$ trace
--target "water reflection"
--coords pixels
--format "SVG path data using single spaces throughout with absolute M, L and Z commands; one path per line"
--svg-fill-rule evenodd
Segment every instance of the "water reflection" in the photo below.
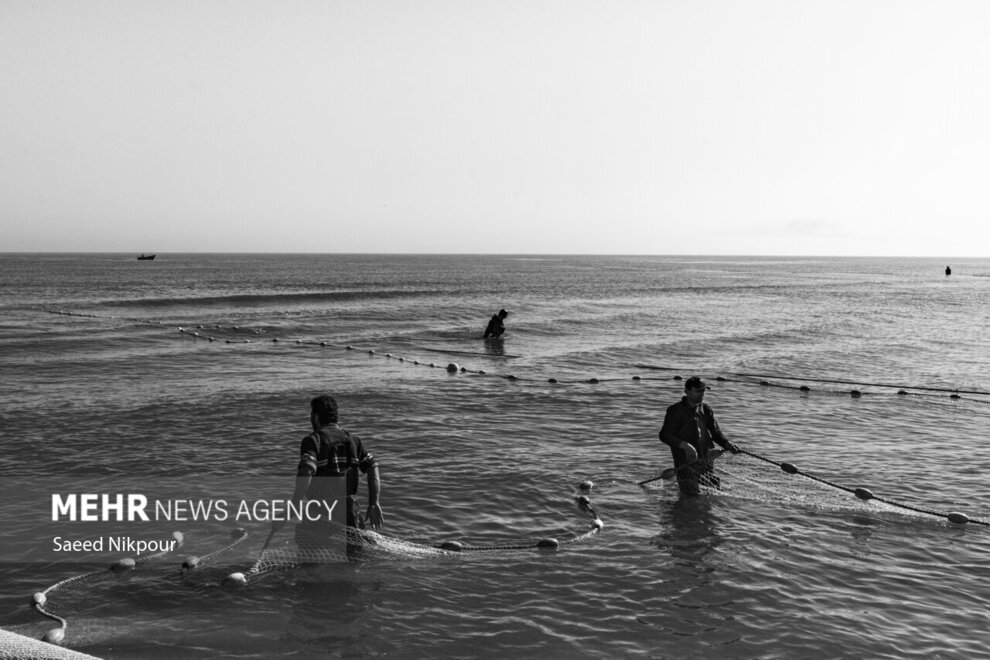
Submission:
M 690 638 L 704 639 L 706 645 L 728 645 L 739 639 L 738 629 L 732 624 L 736 589 L 721 577 L 726 567 L 725 553 L 719 550 L 726 539 L 719 531 L 717 516 L 713 511 L 711 496 L 681 496 L 675 500 L 661 503 L 659 514 L 660 532 L 652 541 L 662 552 L 655 595 L 645 604 L 645 613 L 636 619 L 686 643 Z
M 356 564 L 342 562 L 329 564 L 305 566 L 295 569 L 291 586 L 286 595 L 292 601 L 290 606 L 292 615 L 285 632 L 286 636 L 293 639 L 295 648 L 323 653 L 361 648 L 361 640 L 367 638 L 374 639 L 380 631 L 370 629 L 376 625 L 370 622 L 366 612 L 373 607 L 376 594 L 380 591 L 382 585 L 373 579 L 370 583 L 359 574 Z
M 723 541 L 717 530 L 716 517 L 713 513 L 710 496 L 681 496 L 676 499 L 662 504 L 660 511 L 660 524 L 661 530 L 653 542 L 657 547 L 668 552 L 679 564 L 694 565 L 703 571 L 709 562 L 713 561 L 712 556 Z M 714 566 L 706 569 L 713 570 Z
M 504 339 L 500 337 L 489 337 L 484 339 L 485 352 L 490 355 L 495 356 L 505 356 L 504 343 Z

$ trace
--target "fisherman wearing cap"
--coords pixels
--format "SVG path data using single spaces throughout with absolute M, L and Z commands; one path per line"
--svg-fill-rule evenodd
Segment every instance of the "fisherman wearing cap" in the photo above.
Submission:
M 681 400 L 668 408 L 659 435 L 661 441 L 670 447 L 677 472 L 677 479 L 681 491 L 686 494 L 696 494 L 700 492 L 699 484 L 703 483 L 717 488 L 719 483 L 713 472 L 712 459 L 707 455 L 715 443 L 734 454 L 740 450 L 722 434 L 711 407 L 702 401 L 708 386 L 699 376 L 692 376 L 685 381 L 685 394 Z
M 485 331 L 484 336 L 486 339 L 490 337 L 497 338 L 501 337 L 505 331 L 503 320 L 507 317 L 508 313 L 505 309 L 501 309 L 498 313 L 492 316 Z

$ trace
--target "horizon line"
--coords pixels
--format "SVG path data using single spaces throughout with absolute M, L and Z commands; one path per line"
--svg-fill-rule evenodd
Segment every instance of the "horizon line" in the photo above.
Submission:
M 833 258 L 866 259 L 988 259 L 988 255 L 869 255 L 847 254 L 795 254 L 773 253 L 754 254 L 736 253 L 639 253 L 627 252 L 587 253 L 557 252 L 380 252 L 348 251 L 326 252 L 292 251 L 149 251 L 142 252 L 113 250 L 105 251 L 83 251 L 61 250 L 45 251 L 25 250 L 0 251 L 0 255 L 152 255 L 263 255 L 277 256 L 282 255 L 317 256 L 321 255 L 374 256 L 476 256 L 507 257 L 658 257 L 689 258 L 775 258 L 808 259 Z

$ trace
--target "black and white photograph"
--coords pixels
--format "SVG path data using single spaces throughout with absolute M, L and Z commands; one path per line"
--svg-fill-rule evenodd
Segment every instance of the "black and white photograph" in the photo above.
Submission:
M 990 659 L 990 355 L 990 2 L 970 0 L 0 0 L 0 659 L 241 660 L 349 658 L 434 659 Z

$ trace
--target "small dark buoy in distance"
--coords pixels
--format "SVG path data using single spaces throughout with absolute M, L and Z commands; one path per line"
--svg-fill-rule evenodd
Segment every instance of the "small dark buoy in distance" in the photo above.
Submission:
M 780 465 L 781 470 L 786 473 L 791 474 L 798 474 L 798 468 L 794 465 L 783 461 Z
M 439 546 L 439 548 L 444 550 L 456 552 L 459 552 L 463 550 L 463 544 L 457 541 L 446 541 Z
M 965 524 L 970 521 L 969 517 L 965 514 L 960 512 L 950 512 L 947 516 L 948 520 L 956 524 Z
M 858 390 L 855 389 L 850 391 L 850 396 L 853 398 L 858 398 L 862 396 L 862 392 Z
M 869 489 L 863 488 L 855 488 L 854 494 L 860 499 L 865 500 L 869 500 L 874 498 L 873 493 Z
M 558 540 L 550 538 L 540 540 L 537 544 L 537 548 L 541 550 L 555 550 L 559 549 L 560 544 Z

